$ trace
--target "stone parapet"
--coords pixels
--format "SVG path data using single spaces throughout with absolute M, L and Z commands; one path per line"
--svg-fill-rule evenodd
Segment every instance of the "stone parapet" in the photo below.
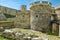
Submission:
M 41 1 L 43 2 L 38 1 L 30 4 L 30 9 L 32 6 L 39 5 L 51 5 L 51 3 L 47 1 Z

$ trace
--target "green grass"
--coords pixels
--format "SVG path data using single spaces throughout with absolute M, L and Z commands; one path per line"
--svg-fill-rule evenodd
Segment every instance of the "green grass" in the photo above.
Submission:
M 7 20 L 5 21 L 0 21 L 1 22 L 14 22 L 12 21 Z
M 7 38 L 0 35 L 0 40 L 14 40 L 16 39 Z
M 7 40 L 9 39 L 2 37 L 0 34 L 0 40 Z

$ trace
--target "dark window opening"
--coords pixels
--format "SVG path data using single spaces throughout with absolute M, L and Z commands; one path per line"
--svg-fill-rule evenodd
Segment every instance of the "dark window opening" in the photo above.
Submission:
M 38 15 L 35 16 L 38 17 Z

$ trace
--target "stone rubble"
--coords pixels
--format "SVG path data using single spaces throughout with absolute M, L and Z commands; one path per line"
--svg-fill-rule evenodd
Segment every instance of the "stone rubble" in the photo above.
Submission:
M 44 38 L 43 36 L 43 38 L 38 36 L 27 34 L 25 34 L 17 32 L 10 30 L 6 30 L 2 32 L 2 35 L 5 37 L 18 40 L 50 40 L 48 38 Z

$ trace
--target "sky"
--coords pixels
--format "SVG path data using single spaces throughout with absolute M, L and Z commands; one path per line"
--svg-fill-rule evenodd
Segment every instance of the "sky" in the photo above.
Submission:
M 30 6 L 30 3 L 37 1 L 46 1 L 51 2 L 53 7 L 57 7 L 55 6 L 60 5 L 60 0 L 0 0 L 0 5 L 11 8 L 15 9 L 20 10 L 21 6 L 22 5 L 26 5 L 28 10 L 29 10 Z

